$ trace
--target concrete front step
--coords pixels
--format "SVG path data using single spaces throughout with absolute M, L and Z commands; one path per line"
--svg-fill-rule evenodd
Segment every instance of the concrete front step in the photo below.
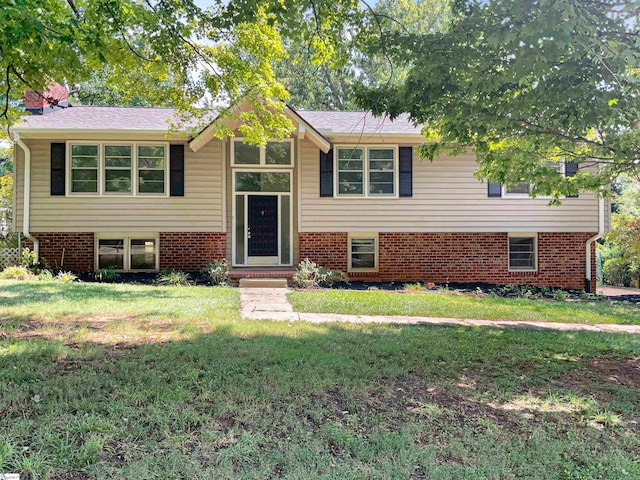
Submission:
M 239 281 L 239 288 L 287 288 L 288 284 L 286 278 L 241 278 Z

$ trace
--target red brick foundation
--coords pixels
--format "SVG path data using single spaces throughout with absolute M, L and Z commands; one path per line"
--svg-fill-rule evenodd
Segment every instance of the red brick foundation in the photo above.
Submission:
M 180 232 L 176 233 L 160 232 L 159 237 L 159 245 L 160 269 L 175 269 L 185 271 L 199 271 L 208 263 L 214 260 L 225 258 L 226 250 L 226 234 L 222 233 L 198 232 Z M 32 233 L 40 242 L 40 259 L 53 268 L 60 268 L 76 272 L 95 271 L 94 242 L 94 233 Z M 32 249 L 32 243 L 26 240 L 25 245 Z
M 508 272 L 508 233 L 388 233 L 380 232 L 379 237 L 379 271 L 374 273 L 349 273 L 349 277 L 354 280 L 411 282 L 416 281 L 443 283 L 462 283 L 479 282 L 491 284 L 525 284 L 541 286 L 552 286 L 573 289 L 583 289 L 585 285 L 585 243 L 594 233 L 538 233 L 538 272 Z M 348 271 L 348 234 L 340 232 L 318 233 L 299 233 L 299 251 L 300 259 L 308 258 L 328 268 Z M 592 278 L 595 286 L 595 248 L 592 248 Z
M 40 261 L 43 262 L 51 268 L 59 268 L 77 272 L 90 271 L 94 270 L 94 233 L 31 233 L 35 238 L 39 240 L 40 256 Z M 33 245 L 29 241 L 25 241 L 26 246 L 32 249 Z
M 191 272 L 200 270 L 205 267 L 207 263 L 217 260 L 222 259 L 226 257 L 226 233 L 199 232 L 160 232 L 159 239 L 160 248 L 159 252 L 160 260 L 160 269 L 174 269 Z

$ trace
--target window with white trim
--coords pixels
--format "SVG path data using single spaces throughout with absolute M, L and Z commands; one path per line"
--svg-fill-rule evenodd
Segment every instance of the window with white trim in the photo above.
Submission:
M 121 237 L 97 238 L 96 259 L 96 268 L 111 268 L 120 271 L 128 271 L 132 272 L 141 271 L 152 271 L 158 269 L 158 241 L 157 237 L 141 235 L 133 237 Z
M 83 142 L 67 142 L 67 165 L 68 171 L 67 194 L 80 195 L 166 195 L 168 191 L 168 144 L 148 142 L 135 143 Z
M 157 249 L 156 251 L 157 241 L 153 238 L 149 238 L 145 239 L 130 239 L 129 248 L 129 268 L 131 271 L 144 270 L 152 270 L 156 269 Z
M 98 193 L 98 180 L 100 164 L 99 145 L 83 144 L 72 144 L 70 150 L 70 169 L 71 173 L 70 184 L 71 193 Z
M 398 184 L 397 168 L 398 156 L 398 147 L 374 146 L 364 147 L 336 147 L 336 180 L 337 186 L 336 191 L 338 196 L 380 197 L 384 196 L 393 197 L 397 196 Z
M 364 186 L 364 148 L 337 148 L 337 155 L 338 195 L 363 195 L 365 191 Z
M 349 235 L 349 259 L 348 271 L 376 271 L 378 268 L 378 235 L 374 233 L 353 233 Z
M 243 138 L 234 138 L 231 143 L 231 166 L 257 166 L 280 167 L 293 167 L 293 139 L 284 139 L 281 141 L 268 141 L 265 147 L 260 147 L 244 143 Z
M 137 191 L 143 194 L 165 194 L 166 158 L 166 149 L 164 145 L 138 145 L 137 150 L 138 184 Z
M 537 235 L 533 234 L 527 234 L 516 233 L 509 234 L 508 243 L 509 271 L 537 271 Z
M 505 196 L 529 196 L 531 191 L 531 183 L 524 181 L 520 181 L 519 183 L 511 187 L 505 187 Z
M 104 145 L 104 193 L 131 193 L 132 183 L 131 179 L 132 175 L 132 164 L 133 158 L 131 145 Z
M 525 181 L 520 181 L 519 183 L 511 187 L 504 186 L 504 192 L 503 196 L 522 197 L 528 197 L 530 196 L 533 185 L 532 183 Z M 547 161 L 546 164 L 550 167 L 555 169 L 560 174 L 564 175 L 565 169 L 565 162 L 559 162 Z
M 104 268 L 110 268 L 118 270 L 124 270 L 125 249 L 124 245 L 125 245 L 124 239 L 98 239 L 97 268 L 101 269 Z

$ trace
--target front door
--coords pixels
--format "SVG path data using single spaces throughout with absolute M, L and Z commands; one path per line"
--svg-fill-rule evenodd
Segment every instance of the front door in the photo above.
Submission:
M 247 234 L 249 263 L 260 264 L 278 263 L 278 196 L 274 195 L 248 195 L 248 210 L 247 214 L 248 226 Z

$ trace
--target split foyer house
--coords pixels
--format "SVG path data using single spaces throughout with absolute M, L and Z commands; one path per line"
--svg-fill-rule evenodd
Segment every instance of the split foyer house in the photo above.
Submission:
M 290 138 L 269 142 L 261 148 L 246 144 L 239 138 L 214 139 L 212 124 L 194 137 L 168 132 L 173 110 L 160 108 L 70 107 L 44 113 L 37 103 L 29 116 L 12 130 L 16 146 L 14 228 L 29 239 L 43 261 L 69 270 L 90 271 L 110 266 L 129 273 L 173 268 L 195 272 L 213 260 L 226 258 L 236 277 L 259 269 L 262 273 L 290 271 L 305 257 L 329 268 L 344 270 L 353 280 L 390 281 L 474 282 L 545 285 L 581 289 L 595 277 L 595 237 L 609 228 L 609 202 L 589 193 L 562 199 L 562 206 L 548 206 L 549 198 L 530 198 L 526 182 L 512 188 L 480 181 L 473 176 L 476 164 L 472 153 L 428 162 L 418 158 L 415 147 L 424 141 L 418 129 L 403 116 L 393 121 L 361 112 L 307 111 L 285 110 L 296 127 Z M 565 175 L 575 174 L 575 163 L 560 165 Z

